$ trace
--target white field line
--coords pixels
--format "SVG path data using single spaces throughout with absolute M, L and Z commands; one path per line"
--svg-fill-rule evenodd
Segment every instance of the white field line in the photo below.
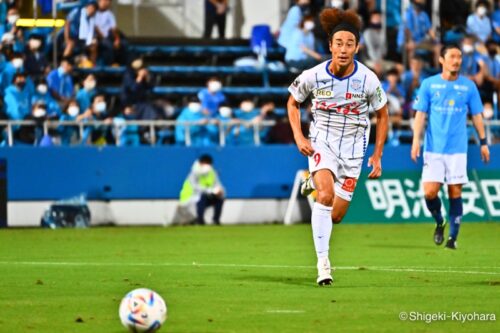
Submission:
M 316 266 L 288 265 L 231 264 L 215 263 L 199 263 L 195 262 L 189 263 L 170 263 L 166 262 L 158 263 L 138 263 L 98 262 L 76 262 L 36 261 L 0 261 L 0 265 L 25 266 L 39 266 L 82 267 L 90 266 L 99 267 L 208 267 L 231 268 L 257 268 L 280 269 L 316 269 Z M 334 270 L 364 270 L 375 271 L 398 272 L 444 273 L 470 274 L 475 275 L 500 275 L 500 272 L 470 270 L 471 268 L 488 269 L 498 269 L 499 267 L 445 267 L 438 269 L 422 267 L 402 266 L 336 266 Z

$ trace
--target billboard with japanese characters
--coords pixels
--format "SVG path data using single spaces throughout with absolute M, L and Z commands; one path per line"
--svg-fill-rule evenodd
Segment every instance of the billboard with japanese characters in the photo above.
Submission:
M 426 207 L 421 180 L 421 173 L 413 171 L 405 172 L 385 172 L 382 178 L 375 180 L 368 179 L 366 173 L 360 176 L 352 204 L 346 217 L 346 221 L 353 222 L 403 222 L 434 221 Z M 469 170 L 469 183 L 463 186 L 464 221 L 493 221 L 500 222 L 500 172 L 482 171 Z M 443 213 L 447 215 L 448 203 L 448 196 L 446 186 L 444 186 L 439 195 L 443 199 Z

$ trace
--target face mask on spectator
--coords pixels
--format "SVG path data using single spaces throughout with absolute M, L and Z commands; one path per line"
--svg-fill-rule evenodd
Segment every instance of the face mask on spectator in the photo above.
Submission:
M 29 43 L 29 48 L 32 50 L 37 50 L 39 49 L 41 45 L 41 41 L 38 39 L 30 39 L 28 43 Z
M 40 118 L 45 116 L 46 114 L 46 110 L 42 108 L 36 108 L 33 112 L 33 116 L 37 118 Z
M 89 91 L 95 88 L 96 86 L 96 82 L 95 80 L 91 80 L 91 81 L 86 80 L 85 82 L 84 80 L 84 89 L 88 91 Z
M 188 105 L 189 110 L 194 113 L 197 113 L 201 111 L 202 107 L 200 103 L 194 102 L 190 102 Z
M 304 26 L 305 30 L 310 31 L 314 29 L 315 25 L 316 24 L 312 21 L 306 21 L 305 23 L 304 21 Z
M 221 117 L 226 118 L 230 118 L 232 114 L 232 109 L 230 107 L 224 106 L 219 108 L 219 113 Z
M 382 28 L 382 24 L 380 23 L 370 23 L 369 27 L 370 26 L 373 29 L 380 29 Z
M 208 84 L 208 90 L 213 93 L 216 92 L 220 91 L 222 87 L 222 85 L 220 81 L 210 81 Z
M 482 16 L 486 15 L 487 11 L 486 7 L 482 6 L 481 6 L 477 8 L 477 15 Z
M 209 164 L 204 163 L 202 164 L 198 163 L 196 167 L 195 165 L 195 174 L 200 175 L 205 175 L 209 173 L 212 169 L 212 166 Z
M 169 118 L 174 116 L 175 112 L 175 108 L 171 105 L 170 104 L 166 104 L 163 109 L 164 109 L 164 112 L 165 116 Z
M 464 53 L 469 54 L 473 52 L 474 51 L 474 47 L 472 45 L 468 44 L 464 44 L 462 47 Z
M 15 14 L 12 14 L 7 16 L 7 20 L 9 24 L 14 25 L 19 18 L 19 15 Z
M 488 55 L 489 53 L 490 57 L 495 57 L 497 53 L 497 49 L 495 48 L 489 48 L 488 51 Z
M 58 73 L 61 75 L 67 74 L 66 73 L 66 71 L 64 67 L 60 66 L 58 69 Z
M 26 84 L 26 82 L 24 81 L 18 81 L 16 84 L 17 87 L 21 90 L 23 90 Z
M 68 115 L 72 116 L 70 117 L 75 117 L 79 114 L 80 110 L 78 106 L 74 105 L 73 106 L 69 106 L 67 111 L 68 113 Z
M 22 58 L 14 58 L 12 61 L 12 66 L 13 64 L 14 68 L 18 69 L 22 67 L 24 62 Z
M 7 32 L 3 34 L 2 39 L 2 43 L 9 44 L 11 44 L 12 43 L 14 39 L 14 35 L 12 34 L 13 33 Z
M 47 93 L 48 89 L 47 85 L 43 84 L 39 84 L 37 87 L 37 92 L 43 95 Z
M 339 8 L 339 9 L 343 7 L 344 3 L 342 0 L 333 0 L 330 2 L 331 6 L 331 7 L 335 8 Z
M 102 113 L 106 111 L 106 102 L 102 101 L 97 103 L 96 103 L 95 107 L 95 111 L 98 113 Z
M 244 102 L 242 103 L 241 104 L 241 110 L 245 112 L 251 112 L 254 108 L 255 107 L 253 103 L 251 102 Z

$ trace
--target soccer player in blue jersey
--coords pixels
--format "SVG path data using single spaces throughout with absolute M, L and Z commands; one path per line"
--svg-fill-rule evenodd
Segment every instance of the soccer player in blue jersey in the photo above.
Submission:
M 436 226 L 434 234 L 434 242 L 438 245 L 443 244 L 444 238 L 445 220 L 441 212 L 441 201 L 438 194 L 443 184 L 448 184 L 450 230 L 446 248 L 456 249 L 459 229 L 463 213 L 463 205 L 461 196 L 462 186 L 468 182 L 467 173 L 467 148 L 468 138 L 466 126 L 467 116 L 471 115 L 473 124 L 479 136 L 481 147 L 480 151 L 482 159 L 485 163 L 489 162 L 490 154 L 486 141 L 482 115 L 483 107 L 477 87 L 471 80 L 459 74 L 462 60 L 462 53 L 458 45 L 447 45 L 442 48 L 439 60 L 442 66 L 442 72 L 423 81 L 413 107 L 416 111 L 415 115 L 414 132 L 411 157 L 416 162 L 420 154 L 421 136 L 427 116 L 428 123 L 425 133 L 425 141 L 423 157 L 424 163 L 422 175 L 423 188 L 427 207 L 436 221 Z

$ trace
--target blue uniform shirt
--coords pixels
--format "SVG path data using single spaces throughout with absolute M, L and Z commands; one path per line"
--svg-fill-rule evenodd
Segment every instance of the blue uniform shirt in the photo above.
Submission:
M 425 151 L 434 153 L 447 154 L 467 153 L 467 142 L 468 138 L 466 124 L 468 111 L 472 115 L 476 115 L 482 112 L 483 107 L 478 90 L 474 83 L 465 77 L 459 76 L 457 80 L 453 81 L 448 81 L 443 79 L 439 73 L 424 80 L 422 84 L 414 104 L 414 109 L 428 114 L 428 124 L 425 137 Z

